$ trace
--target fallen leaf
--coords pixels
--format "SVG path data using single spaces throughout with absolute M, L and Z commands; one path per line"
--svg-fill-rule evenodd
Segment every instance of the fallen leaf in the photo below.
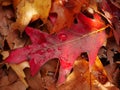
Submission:
M 13 29 L 17 29 L 21 31 L 23 31 L 28 24 L 29 24 L 32 19 L 33 21 L 39 18 L 45 23 L 48 17 L 51 6 L 52 1 L 50 0 L 39 0 L 41 1 L 35 0 L 16 0 L 18 1 L 14 0 L 13 0 L 14 4 L 13 2 L 14 5 L 12 6 L 16 7 L 17 11 L 16 9 L 16 14 L 17 18 L 16 21 L 12 26 Z
M 8 71 L 9 71 L 8 74 L 8 80 L 11 84 L 17 81 L 18 78 L 17 75 L 13 70 L 14 69 L 9 68 Z
M 46 76 L 50 76 L 54 78 L 56 77 L 57 71 L 59 68 L 59 61 L 57 59 L 54 59 L 50 60 L 42 66 L 40 70 L 41 74 L 42 77 Z
M 14 31 L 10 28 L 12 23 L 13 23 L 13 20 L 11 19 L 13 19 L 15 15 L 14 16 L 13 10 L 11 6 L 4 7 L 4 8 L 0 6 L 0 13 L 1 11 L 0 18 L 1 22 L 0 23 L 0 48 L 2 48 L 2 49 L 6 46 L 5 43 L 5 41 L 7 45 L 8 43 L 8 47 L 11 49 L 14 49 L 19 47 L 23 47 L 26 42 L 27 37 L 24 36 L 26 35 L 20 35 L 20 32 L 18 31 Z
M 41 67 L 40 71 L 42 78 L 43 87 L 50 90 L 56 90 L 56 80 L 58 79 L 56 79 L 58 75 L 59 67 L 59 63 L 58 59 L 53 59 L 51 60 L 50 60 Z
M 41 73 L 40 75 L 40 73 L 36 74 L 33 78 L 30 74 L 30 69 L 26 69 L 24 70 L 25 72 L 26 78 L 27 84 L 28 82 L 29 88 L 31 90 L 44 90 L 42 83 Z
M 97 81 L 98 81 L 102 84 L 105 84 L 108 80 L 107 74 L 99 58 L 97 57 L 95 62 L 93 66 L 92 67 L 92 72 L 91 73 L 93 74 Z
M 13 21 L 10 19 L 14 17 L 14 15 L 11 7 L 2 8 L 4 7 L 0 6 L 0 7 L 0 14 L 1 12 L 0 17 L 0 21 L 1 19 L 0 26 L 0 48 L 2 48 L 3 49 L 5 38 L 9 33 L 10 32 L 10 28 L 9 28 L 11 24 Z
M 18 81 L 13 84 L 6 86 L 0 88 L 0 90 L 26 90 L 26 88 L 22 82 L 20 81 Z
M 99 59 L 97 57 L 97 59 L 92 67 L 92 72 L 89 71 L 89 62 L 84 59 L 80 57 L 75 61 L 75 63 L 74 64 L 72 73 L 68 76 L 64 84 L 58 87 L 58 90 L 74 90 L 72 89 L 77 90 L 91 90 L 89 89 L 94 90 L 110 90 L 115 89 L 113 90 L 118 90 L 117 86 L 116 88 L 112 83 L 109 83 L 111 82 L 107 80 L 109 79 L 106 80 L 104 84 L 100 82 L 99 82 L 98 78 L 102 78 L 100 77 L 105 76 L 106 79 L 107 77 L 103 71 L 105 71 L 105 70 L 102 65 Z M 95 77 L 98 76 L 97 78 Z M 110 85 L 107 85 L 108 84 Z
M 54 78 L 49 76 L 46 76 L 42 78 L 42 83 L 44 88 L 47 89 L 52 90 L 56 90 L 57 88 L 56 89 L 56 84 Z
M 25 80 L 25 76 L 26 78 L 24 71 L 22 70 L 28 67 L 29 69 L 29 64 L 26 60 L 25 62 L 23 62 L 19 64 L 9 64 L 10 66 L 16 73 L 20 79 L 24 84 L 26 87 L 27 89 L 28 85 L 27 82 Z
M 49 16 L 50 19 L 53 24 L 53 28 L 50 30 L 48 30 L 52 33 L 57 32 L 64 28 L 69 28 L 72 24 L 75 18 L 75 15 L 79 13 L 83 4 L 87 4 L 89 0 L 67 0 L 69 1 L 63 0 L 55 0 L 53 3 L 50 13 L 51 13 Z M 54 14 L 56 14 L 56 17 L 53 17 Z M 54 19 L 54 23 L 53 21 Z
M 23 62 L 18 64 L 9 64 L 9 66 L 7 66 L 8 68 L 11 67 L 15 72 L 21 81 L 25 84 L 25 85 L 27 89 L 28 85 L 26 81 L 25 80 L 25 76 L 26 78 L 24 71 L 22 71 L 26 68 L 29 68 L 29 63 L 26 61 Z M 4 60 L 5 60 L 7 56 L 8 58 L 9 54 L 8 51 L 4 51 L 3 53 L 2 51 L 3 59 Z
M 12 4 L 12 0 L 1 0 L 0 3 L 2 6 L 8 6 Z
M 92 19 L 87 17 L 83 14 L 78 14 L 77 23 L 72 25 L 71 28 L 71 29 L 75 29 L 80 33 L 85 33 L 83 32 L 87 33 L 83 30 L 87 30 L 87 32 L 92 31 L 96 31 L 94 30 L 99 29 L 103 27 L 104 25 L 104 24 L 100 16 L 96 13 L 94 13 L 93 17 L 95 18 Z M 86 21 L 87 21 L 87 22 L 86 23 Z
M 112 2 L 116 2 L 112 0 L 102 0 L 102 1 L 101 5 L 100 3 L 102 11 L 105 13 L 105 17 L 109 20 L 108 23 L 109 21 L 111 25 L 112 23 L 112 28 L 113 30 L 114 36 L 118 45 L 120 44 L 120 38 L 119 33 L 120 35 L 120 19 L 119 21 L 120 15 L 120 6 L 119 8 L 115 6 L 117 5 Z
M 7 75 L 3 77 L 0 79 L 0 87 L 2 87 L 10 84 L 9 79 L 8 81 L 8 76 Z
M 21 35 L 19 31 L 15 30 L 10 30 L 10 31 L 6 38 L 6 42 L 8 43 L 9 47 L 11 50 L 14 49 L 22 47 L 27 43 L 28 39 L 28 38 L 25 34 Z
M 11 7 L 8 7 L 4 8 L 0 6 L 0 10 L 1 14 L 0 17 L 1 21 L 0 24 L 1 29 L 0 27 L 0 33 L 5 36 L 8 35 L 9 31 L 10 28 L 9 28 L 11 24 L 13 21 L 11 20 L 10 19 L 14 17 L 14 15 Z
M 104 31 L 103 30 L 107 27 L 103 27 L 102 30 L 103 31 L 97 32 L 98 29 L 99 23 L 98 26 L 95 26 L 92 28 L 88 25 L 83 25 L 78 27 L 80 28 L 79 30 L 75 28 L 71 30 L 63 30 L 60 32 L 56 34 L 52 35 L 50 35 L 44 32 L 42 32 L 39 30 L 28 27 L 25 30 L 26 32 L 29 36 L 31 40 L 32 44 L 15 50 L 11 52 L 9 56 L 6 60 L 6 62 L 11 63 L 18 63 L 22 62 L 26 60 L 29 60 L 31 70 L 31 74 L 34 75 L 38 72 L 42 65 L 43 65 L 49 60 L 54 58 L 58 58 L 60 61 L 60 70 L 58 82 L 61 83 L 64 81 L 65 81 L 66 75 L 69 74 L 70 71 L 75 60 L 81 53 L 82 52 L 87 52 L 89 57 L 90 63 L 90 67 L 92 66 L 96 58 L 98 50 L 102 46 L 106 39 L 106 36 Z M 88 26 L 90 28 L 84 29 L 85 27 L 85 26 Z M 91 32 L 90 34 L 91 28 L 95 32 Z M 95 21 L 91 21 L 92 24 Z M 81 30 L 84 30 L 84 31 L 81 32 Z
M 120 1 L 119 0 L 115 0 L 114 2 L 114 0 L 110 0 L 112 4 L 116 6 L 116 7 L 120 9 Z

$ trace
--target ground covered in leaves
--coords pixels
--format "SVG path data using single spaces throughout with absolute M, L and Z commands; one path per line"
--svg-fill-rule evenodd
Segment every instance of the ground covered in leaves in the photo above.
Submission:
M 120 0 L 38 0 L 0 0 L 0 62 L 0 90 L 119 90 L 120 88 L 120 26 Z

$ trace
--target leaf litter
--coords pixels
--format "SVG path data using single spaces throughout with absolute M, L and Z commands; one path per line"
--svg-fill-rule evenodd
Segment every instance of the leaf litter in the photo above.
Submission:
M 49 3 L 45 3 L 43 7 L 47 7 L 45 5 L 48 5 L 48 12 L 45 13 L 44 10 L 41 14 L 41 9 L 37 9 L 36 0 L 25 1 L 23 0 L 13 0 L 13 2 L 10 0 L 0 1 L 1 7 L 1 21 L 2 19 L 1 25 L 2 29 L 0 30 L 1 38 L 0 36 L 1 43 L 0 41 L 1 46 L 0 55 L 0 73 L 1 71 L 0 81 L 1 85 L 0 90 L 27 90 L 25 89 L 32 90 L 46 90 L 44 89 L 53 90 L 59 89 L 61 90 L 65 89 L 66 90 L 73 90 L 73 88 L 76 90 L 104 90 L 102 89 L 109 90 L 118 90 L 119 84 L 119 46 L 112 48 L 113 44 L 108 43 L 109 39 L 108 39 L 110 35 L 105 35 L 105 30 L 106 28 L 110 31 L 114 32 L 112 35 L 112 39 L 115 37 L 118 45 L 119 38 L 116 38 L 118 34 L 115 34 L 115 30 L 113 31 L 114 27 L 114 19 L 109 19 L 106 15 L 106 11 L 109 11 L 108 7 L 100 7 L 105 14 L 102 18 L 100 17 L 104 14 L 98 13 L 97 8 L 92 14 L 92 18 L 89 17 L 90 13 L 84 14 L 78 11 L 85 10 L 90 4 L 88 0 L 82 0 L 84 1 L 76 0 L 74 1 L 70 0 L 66 1 L 62 0 L 49 0 Z M 104 53 L 99 53 L 98 57 L 99 56 L 101 60 L 103 59 L 107 61 L 100 61 L 97 56 L 97 54 L 101 46 L 105 45 L 107 52 L 106 60 L 103 56 Z M 32 11 L 29 9 L 31 8 L 38 11 L 39 14 L 35 15 L 30 13 L 31 17 L 27 20 L 27 24 L 23 17 L 26 17 L 24 13 L 28 13 L 28 11 Z M 36 27 L 32 28 L 30 23 L 34 24 L 34 22 L 39 19 L 41 20 L 40 27 L 44 28 L 43 32 L 42 30 L 36 29 Z M 82 52 L 87 52 L 87 59 L 89 62 L 84 59 L 78 58 Z M 111 2 L 116 2 L 112 5 L 114 5 L 119 9 L 119 3 L 111 0 L 106 3 L 107 6 Z M 100 2 L 93 2 L 97 5 L 91 9 L 94 10 Z M 19 18 L 19 13 L 23 13 Z M 119 13 L 115 15 L 119 18 Z M 66 12 L 59 13 L 63 10 Z M 30 8 L 27 6 L 30 6 L 27 4 L 31 4 Z M 116 13 L 120 10 L 116 9 Z M 107 63 L 110 59 L 110 64 Z M 115 27 L 119 26 L 117 23 Z M 109 13 L 114 16 L 110 11 Z M 116 42 L 113 43 L 116 45 Z M 104 68 L 102 65 L 103 62 Z M 26 9 L 22 9 L 26 7 Z M 110 29 L 112 26 L 112 30 Z M 107 22 L 105 21 L 110 20 Z M 20 21 L 23 20 L 23 22 Z M 70 20 L 70 22 L 67 21 Z

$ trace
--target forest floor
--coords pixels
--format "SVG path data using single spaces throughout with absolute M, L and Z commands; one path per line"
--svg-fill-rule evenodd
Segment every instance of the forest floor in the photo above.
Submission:
M 6 57 L 8 57 L 10 52 L 14 49 L 21 47 L 30 43 L 30 39 L 29 38 L 24 31 L 22 34 L 22 38 L 20 32 L 16 30 L 12 31 L 10 31 L 11 24 L 16 21 L 15 20 L 15 13 L 13 12 L 13 8 L 11 5 L 11 1 L 10 3 L 8 2 L 12 0 L 4 0 L 7 2 L 3 2 L 0 6 L 0 90 L 119 90 L 120 88 L 120 47 L 116 42 L 113 32 L 110 31 L 111 36 L 110 34 L 108 37 L 105 45 L 100 48 L 96 58 L 95 62 L 91 68 L 90 70 L 89 65 L 89 60 L 88 56 L 86 52 L 80 54 L 78 58 L 74 61 L 73 67 L 69 75 L 65 76 L 67 77 L 64 83 L 59 85 L 57 82 L 59 76 L 59 72 L 60 66 L 59 58 L 52 59 L 48 61 L 41 67 L 39 71 L 35 76 L 31 76 L 29 63 L 25 61 L 19 64 L 9 64 L 5 62 Z M 28 25 L 31 26 L 38 28 L 40 26 L 37 24 L 42 23 L 39 19 Z

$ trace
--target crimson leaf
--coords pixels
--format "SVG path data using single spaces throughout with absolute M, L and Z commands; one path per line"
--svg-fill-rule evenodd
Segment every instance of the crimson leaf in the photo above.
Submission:
M 87 17 L 82 14 L 79 14 L 77 18 L 78 22 L 78 23 L 73 25 L 71 28 L 72 29 L 61 30 L 59 33 L 51 35 L 34 28 L 28 27 L 25 30 L 26 32 L 29 36 L 31 40 L 32 44 L 21 48 L 19 48 L 11 52 L 9 56 L 6 60 L 6 62 L 11 63 L 18 63 L 22 62 L 26 60 L 29 60 L 31 70 L 31 74 L 34 75 L 38 72 L 41 66 L 45 64 L 48 60 L 55 58 L 58 58 L 60 62 L 60 70 L 59 74 L 58 83 L 63 83 L 64 80 L 65 82 L 66 75 L 69 74 L 69 73 L 73 66 L 73 64 L 77 57 L 83 52 L 87 52 L 89 57 L 90 65 L 92 65 L 93 64 L 95 59 L 96 59 L 97 53 L 99 49 L 103 44 L 106 38 L 105 32 L 103 31 L 93 34 L 87 34 L 91 32 L 91 31 L 100 29 L 103 25 L 103 23 L 97 20 L 100 20 L 100 18 L 96 17 L 93 19 L 91 19 Z M 87 23 L 81 19 L 88 20 L 88 23 Z M 96 21 L 98 25 L 93 25 L 96 24 Z M 90 24 L 91 22 L 92 24 L 92 25 Z

